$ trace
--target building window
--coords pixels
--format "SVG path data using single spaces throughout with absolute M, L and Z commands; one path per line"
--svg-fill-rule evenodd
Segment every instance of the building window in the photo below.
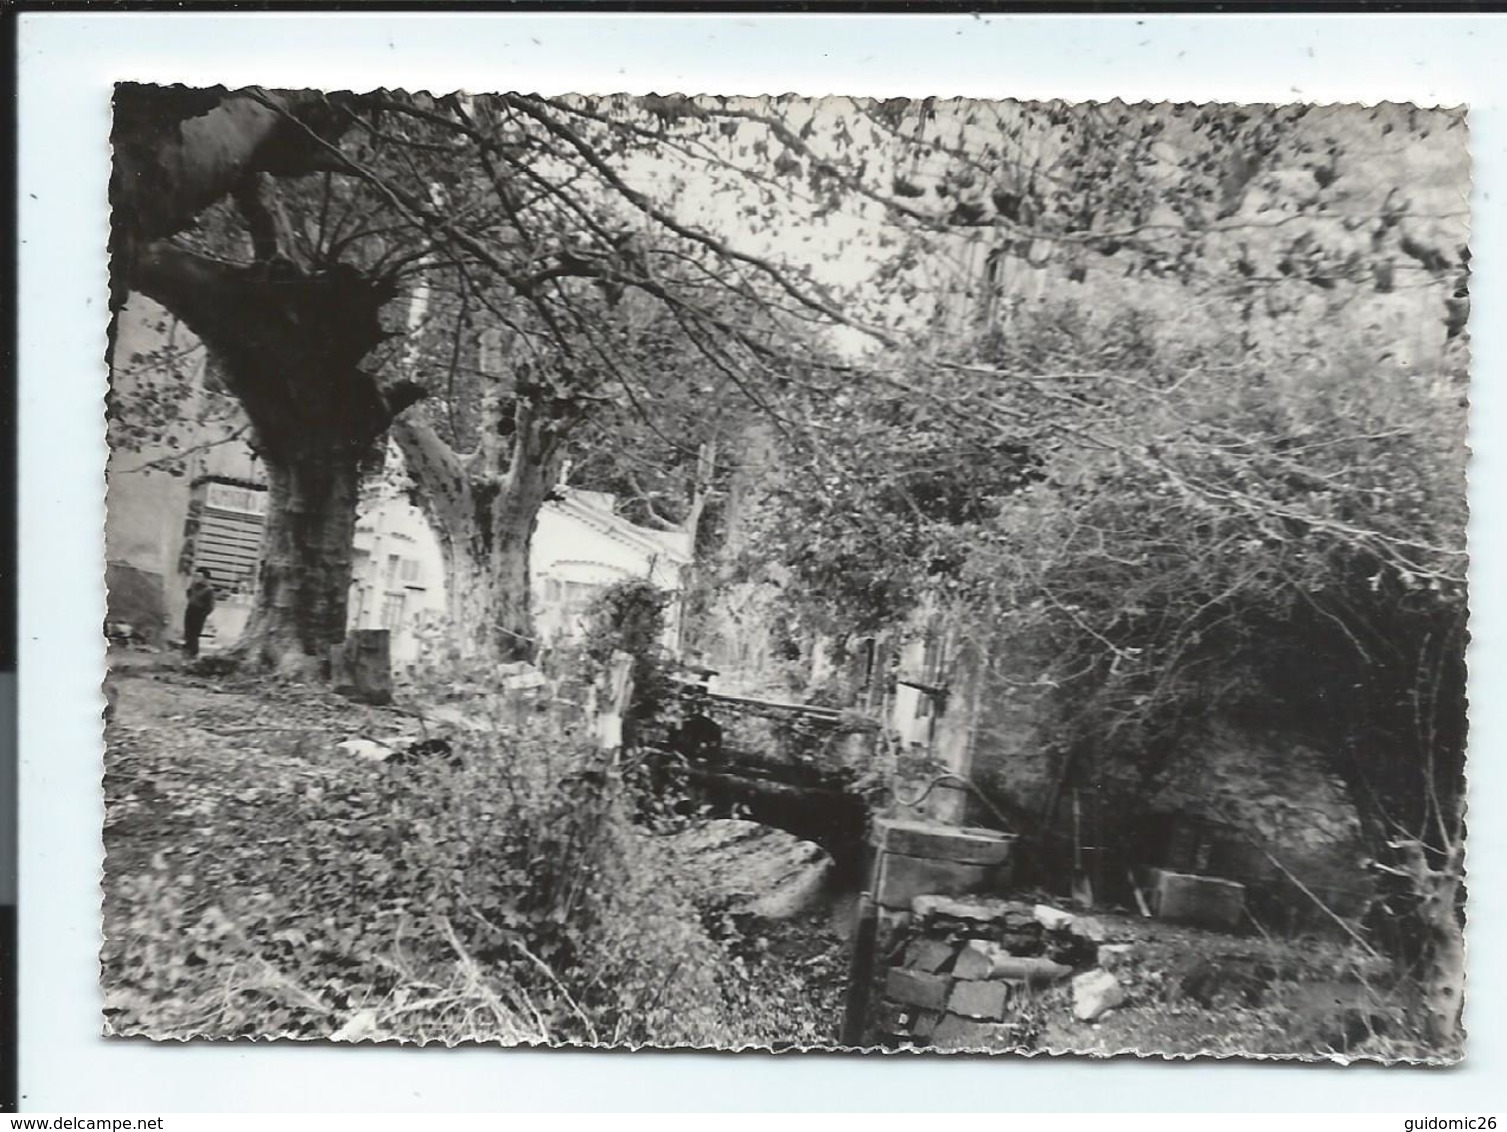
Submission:
M 382 627 L 395 632 L 401 627 L 403 617 L 406 595 L 399 593 L 387 595 L 384 601 L 382 613 Z
M 552 603 L 557 603 L 561 601 L 562 595 L 562 588 L 560 580 L 556 578 L 546 578 L 544 583 L 545 591 L 545 601 Z
M 418 560 L 412 559 L 404 559 L 401 563 L 401 580 L 408 584 L 414 584 L 419 581 L 420 573 L 420 564 Z
M 185 538 L 180 563 L 189 572 L 201 569 L 208 569 L 223 593 L 243 587 L 249 589 L 257 568 L 263 535 L 264 517 L 255 507 L 258 501 L 264 501 L 265 493 L 208 482 L 190 503 L 184 529 Z
M 385 576 L 384 581 L 387 586 L 393 586 L 397 581 L 400 560 L 400 556 L 394 554 L 387 557 Z

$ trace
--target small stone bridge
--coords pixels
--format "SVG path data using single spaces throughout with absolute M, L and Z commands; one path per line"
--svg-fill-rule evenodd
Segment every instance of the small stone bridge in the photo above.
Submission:
M 660 792 L 682 790 L 693 805 L 708 807 L 714 816 L 736 816 L 781 829 L 822 846 L 833 858 L 839 874 L 858 869 L 868 818 L 868 801 L 859 788 L 864 767 L 872 765 L 878 723 L 841 710 L 693 690 L 681 698 L 685 716 L 680 724 L 646 737 L 647 761 Z

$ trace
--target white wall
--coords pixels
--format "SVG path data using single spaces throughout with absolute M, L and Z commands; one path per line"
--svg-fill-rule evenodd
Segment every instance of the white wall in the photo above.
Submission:
M 599 501 L 594 493 L 582 493 L 575 502 L 588 504 L 584 515 L 572 505 L 546 504 L 541 512 L 531 548 L 531 578 L 537 631 L 547 643 L 579 632 L 582 608 L 593 592 L 627 578 L 646 578 L 661 589 L 677 594 L 682 587 L 682 569 L 688 558 L 674 545 L 648 545 L 630 532 L 628 539 L 613 535 L 628 524 L 591 505 Z M 667 610 L 665 647 L 672 647 L 678 637 L 678 603 Z M 654 543 L 669 542 L 675 538 L 653 532 Z
M 421 649 L 421 628 L 428 617 L 443 617 L 446 611 L 445 568 L 438 541 L 420 511 L 406 500 L 387 490 L 369 502 L 358 515 L 348 617 L 350 629 L 392 628 L 391 653 L 394 663 L 407 666 L 418 660 Z M 401 615 L 396 625 L 387 624 L 386 613 L 388 600 L 402 599 Z M 389 578 L 389 559 L 395 555 L 400 563 L 397 575 Z M 404 578 L 404 563 L 412 576 Z

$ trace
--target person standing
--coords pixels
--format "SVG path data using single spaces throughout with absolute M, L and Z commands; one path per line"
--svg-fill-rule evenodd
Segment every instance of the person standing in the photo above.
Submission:
M 185 616 L 183 650 L 186 657 L 192 659 L 198 656 L 199 642 L 206 620 L 215 607 L 217 598 L 209 570 L 200 567 L 187 592 L 187 605 Z

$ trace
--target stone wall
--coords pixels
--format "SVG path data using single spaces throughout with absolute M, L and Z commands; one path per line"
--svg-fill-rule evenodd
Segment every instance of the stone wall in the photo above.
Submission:
M 955 1051 L 1022 1052 L 1035 1050 L 1049 1010 L 1069 1009 L 1081 1021 L 1096 1020 L 1124 1000 L 1124 991 L 1111 969 L 1128 959 L 1131 945 L 1102 943 L 1105 929 L 1093 917 L 1078 917 L 1047 906 L 990 898 L 955 898 L 925 895 L 916 897 L 907 911 L 882 913 L 876 946 L 878 956 L 863 1045 L 895 1048 L 924 1048 Z M 1044 993 L 1070 980 L 1071 1007 L 1064 1007 L 1064 995 Z
M 847 1044 L 921 1047 L 957 1050 L 1032 1050 L 1050 1001 L 1059 1008 L 1064 996 L 1042 994 L 1071 977 L 1073 1010 L 1078 1019 L 1094 1020 L 1124 998 L 1117 979 L 1100 965 L 1113 962 L 1113 948 L 1100 955 L 1106 932 L 1098 920 L 998 897 L 1009 887 L 1016 844 L 1013 835 L 908 820 L 878 819 L 872 835 L 874 857 L 860 929 L 856 942 L 844 1038 Z

